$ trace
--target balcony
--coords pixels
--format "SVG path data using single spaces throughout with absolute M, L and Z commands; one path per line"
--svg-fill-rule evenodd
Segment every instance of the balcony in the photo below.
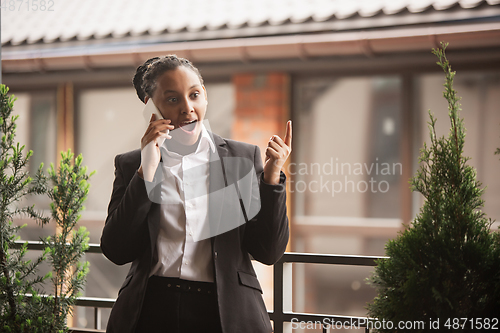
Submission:
M 273 311 L 269 311 L 269 317 L 274 322 L 274 333 L 284 333 L 285 323 L 300 322 L 311 322 L 316 323 L 314 327 L 321 327 L 323 322 L 330 323 L 348 323 L 348 327 L 365 328 L 365 332 L 369 332 L 367 325 L 367 317 L 361 317 L 321 314 L 303 313 L 291 312 L 291 306 L 292 302 L 291 293 L 284 292 L 292 289 L 292 263 L 313 264 L 340 265 L 361 266 L 376 266 L 376 260 L 387 257 L 344 255 L 317 254 L 286 252 L 283 256 L 273 267 Z M 101 309 L 112 308 L 116 299 L 91 297 L 79 297 L 76 303 L 77 306 L 93 308 L 94 312 L 94 324 L 92 329 L 86 328 L 71 328 L 72 333 L 106 332 L 101 326 Z M 41 242 L 33 241 L 28 241 L 28 250 L 43 250 L 43 246 Z M 90 244 L 87 253 L 102 253 L 99 244 Z M 21 241 L 17 241 L 15 245 L 20 246 L 26 242 Z M 322 330 L 324 333 L 328 332 L 328 328 L 323 326 Z

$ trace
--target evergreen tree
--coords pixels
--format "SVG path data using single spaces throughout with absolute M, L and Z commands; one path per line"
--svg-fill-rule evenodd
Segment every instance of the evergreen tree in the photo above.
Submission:
M 8 96 L 8 88 L 0 84 L 0 128 L 2 136 L 0 158 L 0 283 L 0 332 L 25 333 L 58 333 L 67 332 L 66 321 L 78 296 L 83 288 L 88 270 L 88 262 L 80 262 L 88 245 L 88 233 L 84 227 L 76 228 L 89 189 L 87 168 L 82 166 L 82 155 L 78 156 L 72 164 L 74 154 L 70 151 L 61 153 L 62 158 L 58 170 L 52 164 L 47 177 L 43 172 L 43 163 L 33 179 L 28 175 L 27 166 L 32 150 L 24 156 L 23 151 L 25 147 L 14 143 L 17 116 L 12 115 L 15 96 Z M 24 214 L 36 219 L 42 226 L 51 220 L 35 212 L 34 206 L 18 207 L 21 200 L 30 194 L 45 194 L 52 200 L 51 207 L 52 218 L 57 224 L 55 235 L 42 240 L 45 246 L 43 253 L 34 261 L 24 260 L 27 250 L 27 243 L 17 250 L 15 243 L 20 227 L 13 224 L 13 218 Z M 42 277 L 38 275 L 38 265 L 48 259 L 53 271 Z M 43 281 L 51 279 L 53 289 L 50 296 L 40 296 Z
M 89 185 L 87 181 L 92 174 L 87 175 L 87 167 L 82 167 L 82 157 L 81 153 L 72 164 L 73 155 L 70 151 L 61 153 L 62 158 L 57 172 L 52 164 L 49 170 L 49 179 L 52 184 L 52 188 L 46 192 L 52 201 L 51 205 L 52 219 L 57 223 L 57 231 L 56 235 L 46 238 L 44 242 L 48 251 L 48 258 L 51 264 L 53 272 L 51 280 L 52 282 L 54 295 L 49 297 L 52 309 L 50 332 L 67 332 L 66 319 L 71 313 L 72 307 L 84 286 L 89 263 L 80 261 L 88 247 L 89 237 L 85 227 L 80 227 L 76 229 L 78 221 L 81 217 L 80 213 L 84 208 L 83 204 L 88 194 Z
M 498 318 L 500 314 L 500 234 L 490 230 L 492 221 L 487 219 L 481 209 L 483 205 L 481 184 L 476 178 L 476 170 L 467 164 L 468 158 L 463 156 L 465 133 L 463 121 L 459 116 L 460 107 L 459 98 L 453 88 L 454 75 L 445 54 L 446 44 L 442 44 L 442 49 L 433 49 L 433 53 L 439 58 L 438 64 L 445 72 L 444 96 L 448 103 L 451 128 L 448 137 L 437 137 L 435 130 L 436 120 L 429 110 L 430 146 L 424 145 L 420 152 L 420 167 L 411 182 L 411 190 L 420 192 L 425 198 L 425 202 L 412 224 L 397 237 L 386 244 L 387 259 L 379 260 L 374 273 L 368 281 L 377 289 L 378 295 L 368 307 L 370 317 L 379 319 L 378 329 L 381 320 L 390 321 L 394 325 L 391 329 L 388 325 L 378 331 L 385 332 L 406 331 L 397 329 L 398 322 L 422 322 L 426 326 L 411 330 L 416 332 L 437 331 L 430 327 L 430 321 L 439 320 L 440 330 L 454 330 L 463 328 L 469 331 L 491 328 L 494 323 L 499 327 Z
M 46 251 L 34 261 L 26 260 L 27 244 L 16 250 L 14 243 L 18 238 L 17 233 L 21 227 L 13 225 L 13 217 L 21 215 L 28 215 L 36 219 L 42 224 L 48 223 L 48 219 L 42 217 L 35 211 L 33 206 L 20 208 L 16 205 L 26 196 L 33 193 L 44 193 L 43 179 L 40 168 L 34 180 L 28 176 L 27 166 L 32 150 L 24 155 L 24 146 L 14 142 L 17 116 L 12 115 L 15 96 L 8 96 L 8 88 L 4 85 L 0 85 L 0 129 L 1 133 L 0 154 L 0 263 L 0 332 L 46 332 L 48 303 L 46 299 L 38 296 L 37 288 L 48 276 L 42 277 L 38 276 L 37 268 L 44 259 L 48 252 Z

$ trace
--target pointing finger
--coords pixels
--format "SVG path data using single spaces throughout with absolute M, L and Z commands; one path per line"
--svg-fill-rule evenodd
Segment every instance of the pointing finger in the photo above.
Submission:
M 287 123 L 286 132 L 285 136 L 284 141 L 287 146 L 291 148 L 292 138 L 292 123 L 290 119 Z

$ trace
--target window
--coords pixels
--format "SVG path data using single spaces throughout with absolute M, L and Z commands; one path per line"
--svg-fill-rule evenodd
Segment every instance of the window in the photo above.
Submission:
M 290 166 L 289 174 L 293 176 L 290 187 L 295 209 L 293 236 L 293 251 L 302 252 L 359 255 L 383 255 L 385 242 L 395 236 L 401 225 L 401 189 L 403 163 L 401 159 L 401 149 L 402 79 L 392 76 L 372 77 L 315 78 L 299 79 L 294 85 L 295 107 L 295 142 L 294 159 Z M 293 310 L 299 312 L 325 313 L 362 316 L 366 314 L 365 306 L 375 295 L 375 290 L 366 285 L 364 280 L 374 268 L 369 267 L 293 264 L 294 279 Z

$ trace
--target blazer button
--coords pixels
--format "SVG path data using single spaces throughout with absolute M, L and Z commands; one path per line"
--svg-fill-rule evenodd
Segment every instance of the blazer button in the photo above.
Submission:
M 217 256 L 218 254 L 216 250 L 214 253 L 214 258 L 217 259 Z

